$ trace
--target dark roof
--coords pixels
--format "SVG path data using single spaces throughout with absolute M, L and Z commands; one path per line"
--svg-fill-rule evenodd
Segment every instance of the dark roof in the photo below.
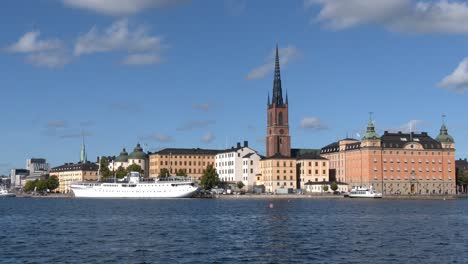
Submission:
M 462 169 L 466 171 L 468 170 L 468 160 L 466 159 L 460 159 L 455 161 L 456 165 L 457 168 Z
M 88 162 L 86 163 L 67 163 L 63 165 L 56 167 L 52 168 L 51 171 L 52 172 L 65 171 L 76 171 L 80 170 L 87 171 L 96 171 L 100 168 L 99 167 L 97 164 Z
M 220 151 L 220 150 L 209 149 L 191 148 L 193 149 L 183 148 L 167 148 L 151 154 L 153 155 L 157 154 L 162 155 L 209 155 L 215 155 L 221 152 Z
M 279 153 L 276 153 L 275 155 L 268 157 L 263 157 L 262 160 L 277 159 L 284 159 L 291 160 L 295 159 L 294 157 L 290 157 L 284 156 Z
M 362 142 L 357 142 L 355 143 L 347 144 L 345 148 L 345 150 L 349 150 L 360 149 L 361 143 Z
M 317 153 L 306 153 L 302 155 L 297 158 L 299 160 L 312 160 L 310 159 L 317 160 L 327 160 L 326 158 L 322 157 Z
M 243 158 L 248 158 L 255 154 L 256 153 L 251 152 L 253 153 L 249 153 L 243 156 Z
M 412 142 L 421 144 L 424 149 L 441 149 L 441 143 L 436 140 L 432 138 L 425 132 L 421 132 L 420 134 L 412 132 L 410 133 L 401 133 L 403 132 L 392 133 L 385 131 L 381 138 L 382 146 L 384 148 L 403 148 L 407 144 Z
M 339 150 L 339 142 L 334 142 L 324 147 L 319 151 L 322 153 L 327 153 L 338 152 Z
M 294 148 L 292 149 L 291 150 L 291 157 L 298 158 L 306 154 L 317 154 L 317 156 L 320 152 L 320 150 L 318 149 L 302 149 Z

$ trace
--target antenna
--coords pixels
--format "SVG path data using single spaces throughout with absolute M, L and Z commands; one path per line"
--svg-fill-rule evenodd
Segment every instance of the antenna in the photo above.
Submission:
M 446 114 L 442 114 L 442 121 L 445 126 L 446 120 Z

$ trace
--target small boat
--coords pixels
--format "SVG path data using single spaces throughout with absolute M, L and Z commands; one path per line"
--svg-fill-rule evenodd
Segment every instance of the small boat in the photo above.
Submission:
M 0 198 L 5 197 L 16 197 L 16 194 L 12 193 L 11 193 L 7 190 L 0 186 Z
M 374 191 L 372 186 L 369 188 L 363 188 L 361 187 L 353 188 L 350 193 L 349 191 L 348 197 L 353 198 L 382 198 L 382 194 L 381 193 L 377 193 Z

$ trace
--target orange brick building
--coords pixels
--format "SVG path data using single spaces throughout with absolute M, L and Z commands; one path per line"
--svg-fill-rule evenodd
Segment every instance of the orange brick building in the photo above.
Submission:
M 455 155 L 454 140 L 448 133 L 445 123 L 441 127 L 439 135 L 434 140 L 426 132 L 418 133 L 391 133 L 386 131 L 380 138 L 376 132 L 373 122 L 369 121 L 366 132 L 361 141 L 353 139 L 345 139 L 331 144 L 321 149 L 321 155 L 330 160 L 331 176 L 352 186 L 372 187 L 385 195 L 411 194 L 416 195 L 455 194 L 456 183 L 455 178 Z

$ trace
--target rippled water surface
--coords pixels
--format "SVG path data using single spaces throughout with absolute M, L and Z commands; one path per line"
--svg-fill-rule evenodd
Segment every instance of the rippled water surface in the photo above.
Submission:
M 468 200 L 441 201 L 336 200 L 231 200 L 209 199 L 143 200 L 43 199 L 0 199 L 0 263 L 242 263 L 448 263 L 468 263 Z

